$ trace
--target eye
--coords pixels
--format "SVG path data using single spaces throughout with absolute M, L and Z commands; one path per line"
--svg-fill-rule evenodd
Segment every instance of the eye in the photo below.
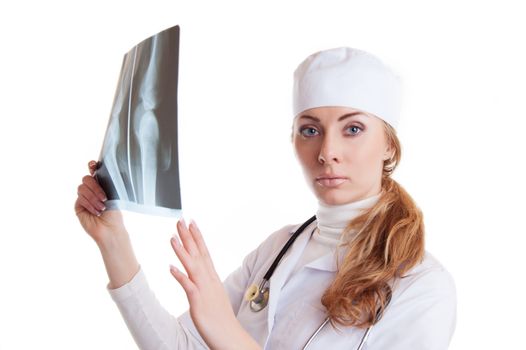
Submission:
M 314 136 L 315 135 L 314 133 L 318 131 L 315 128 L 306 126 L 308 127 L 302 127 L 300 128 L 300 132 L 303 136 L 310 137 Z
M 349 132 L 353 135 L 355 135 L 359 133 L 363 130 L 361 127 L 354 125 L 352 126 L 350 126 L 346 129 L 351 131 Z

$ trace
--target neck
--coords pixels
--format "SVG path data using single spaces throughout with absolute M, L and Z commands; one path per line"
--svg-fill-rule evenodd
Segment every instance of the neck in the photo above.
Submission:
M 376 203 L 380 196 L 380 193 L 367 198 L 341 205 L 328 205 L 318 200 L 318 209 L 316 214 L 317 220 L 317 239 L 329 244 L 335 245 L 340 241 L 343 230 L 351 220 L 363 213 L 364 210 L 370 208 Z

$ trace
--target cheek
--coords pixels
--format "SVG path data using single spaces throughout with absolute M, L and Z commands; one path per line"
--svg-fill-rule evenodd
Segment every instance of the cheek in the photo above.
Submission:
M 305 170 L 309 170 L 316 166 L 317 160 L 317 155 L 315 147 L 310 147 L 304 144 L 296 143 L 294 145 L 294 150 L 297 158 L 301 165 Z
M 348 155 L 348 161 L 351 167 L 351 171 L 353 171 L 357 174 L 362 174 L 363 176 L 372 177 L 376 173 L 381 174 L 381 170 L 383 166 L 383 154 L 379 148 L 374 145 L 369 146 L 371 147 L 361 147 Z

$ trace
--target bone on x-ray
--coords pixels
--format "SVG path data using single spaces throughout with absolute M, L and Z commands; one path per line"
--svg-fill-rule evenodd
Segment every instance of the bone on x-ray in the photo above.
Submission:
M 141 213 L 176 217 L 181 215 L 181 200 L 178 155 L 177 99 L 179 48 L 179 26 L 173 26 L 141 42 L 125 54 L 110 116 L 95 176 L 97 180 L 106 193 L 108 200 L 105 204 L 108 209 L 124 209 Z

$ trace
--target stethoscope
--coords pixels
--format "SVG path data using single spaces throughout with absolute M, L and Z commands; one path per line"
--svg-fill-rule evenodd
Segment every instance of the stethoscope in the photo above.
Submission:
M 284 255 L 297 238 L 304 230 L 309 225 L 316 219 L 316 216 L 314 215 L 300 226 L 288 240 L 281 250 L 264 276 L 259 286 L 253 284 L 248 289 L 245 296 L 250 305 L 250 309 L 254 312 L 258 312 L 262 310 L 267 306 L 269 298 L 269 281 L 274 271 Z M 309 338 L 302 349 L 303 350 L 307 349 L 314 339 L 326 325 L 330 321 L 328 316 L 317 329 Z M 373 327 L 369 326 L 364 333 L 356 350 L 362 350 Z M 377 312 L 374 323 L 378 322 L 382 315 L 381 308 Z M 387 304 L 389 304 L 391 295 L 388 296 Z

